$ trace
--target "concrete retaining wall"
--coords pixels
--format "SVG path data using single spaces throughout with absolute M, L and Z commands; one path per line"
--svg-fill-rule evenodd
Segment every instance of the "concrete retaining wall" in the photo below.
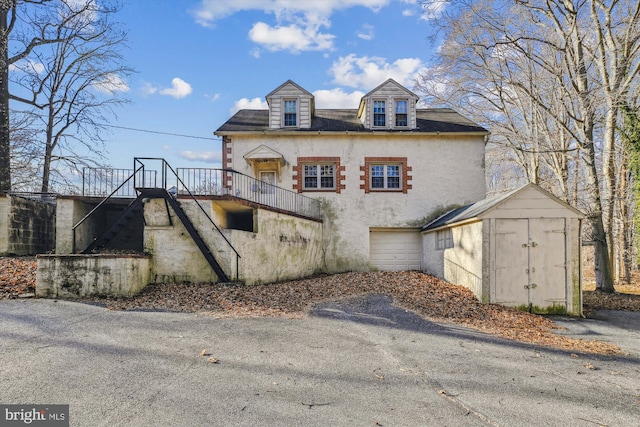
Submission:
M 282 214 L 266 210 L 257 210 L 257 231 L 253 233 L 236 230 L 226 230 L 229 234 L 229 239 L 243 258 L 240 259 L 240 280 L 248 284 L 270 283 L 306 277 L 323 270 L 322 223 Z
M 57 230 L 55 246 L 55 252 L 59 254 L 68 254 L 73 253 L 73 226 L 101 202 L 101 198 L 82 198 L 74 196 L 58 197 L 57 206 L 56 226 Z M 89 218 L 76 229 L 75 236 L 75 248 L 76 252 L 82 251 L 109 226 L 124 210 L 131 199 L 113 199 L 103 205 Z M 109 244 L 109 249 L 125 252 L 137 253 L 142 252 L 143 230 L 144 226 L 142 213 L 132 215 L 132 219 L 128 222 L 125 228 L 121 230 Z
M 223 229 L 223 233 L 239 253 L 241 258 L 237 261 L 235 254 L 197 206 L 195 201 L 182 199 L 181 205 L 223 269 L 232 280 L 236 281 L 236 262 L 238 262 L 238 280 L 247 284 L 269 283 L 308 276 L 323 269 L 322 244 L 322 223 L 293 216 L 262 209 L 254 210 L 254 231 Z M 169 207 L 169 213 L 162 198 L 145 202 L 145 232 L 144 241 L 145 253 L 152 254 L 152 282 L 217 282 L 218 278 L 174 212 Z M 217 221 L 221 214 L 212 200 L 200 200 L 201 205 L 210 217 Z
M 0 256 L 15 255 L 32 255 L 54 251 L 56 231 L 55 227 L 56 217 L 56 205 L 40 202 L 16 196 L 0 195 Z
M 75 298 L 92 295 L 131 296 L 136 294 L 150 282 L 151 261 L 149 256 L 133 255 L 38 255 L 37 260 L 36 293 L 37 297 L 50 297 Z

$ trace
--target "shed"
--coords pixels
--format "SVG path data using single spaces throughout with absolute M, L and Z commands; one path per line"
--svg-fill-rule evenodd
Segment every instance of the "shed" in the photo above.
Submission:
M 423 249 L 423 271 L 448 281 L 467 287 L 482 301 L 516 307 L 539 313 L 565 313 L 579 316 L 582 311 L 580 240 L 581 222 L 583 213 L 534 184 L 528 184 L 509 192 L 452 210 L 422 227 Z

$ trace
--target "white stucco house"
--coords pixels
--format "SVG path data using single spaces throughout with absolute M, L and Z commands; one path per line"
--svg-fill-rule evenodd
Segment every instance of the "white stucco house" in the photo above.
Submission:
M 215 134 L 222 137 L 223 168 L 238 171 L 279 187 L 295 191 L 322 201 L 324 266 L 328 272 L 375 269 L 390 270 L 420 270 L 422 266 L 422 240 L 420 229 L 429 217 L 449 206 L 469 204 L 485 197 L 485 176 L 484 153 L 488 131 L 450 109 L 417 108 L 418 96 L 390 78 L 365 95 L 355 109 L 317 109 L 312 94 L 292 81 L 287 81 L 267 95 L 268 110 L 240 110 L 216 130 Z
M 136 158 L 126 180 L 111 180 L 111 170 L 86 181 L 118 183 L 118 187 L 57 199 L 56 230 L 56 254 L 39 256 L 37 294 L 44 296 L 114 293 L 131 295 L 150 282 L 241 282 L 248 285 L 301 278 L 318 272 L 420 270 L 471 289 L 481 301 L 576 314 L 581 312 L 579 240 L 581 213 L 533 184 L 490 199 L 485 199 L 485 143 L 489 132 L 451 109 L 417 108 L 418 96 L 390 78 L 362 97 L 354 109 L 317 109 L 312 94 L 289 79 L 266 96 L 268 109 L 238 111 L 214 132 L 222 138 L 222 169 L 172 168 L 162 159 Z M 100 253 L 99 247 L 116 249 L 115 253 Z M 119 255 L 131 249 L 142 256 Z M 115 196 L 128 187 L 122 199 Z M 134 287 L 130 277 L 138 277 Z

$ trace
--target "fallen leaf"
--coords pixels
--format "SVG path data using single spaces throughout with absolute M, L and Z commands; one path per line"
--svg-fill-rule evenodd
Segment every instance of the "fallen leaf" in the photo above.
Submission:
M 89 297 L 84 300 L 104 304 L 109 310 L 143 309 L 202 313 L 217 317 L 270 317 L 303 318 L 314 304 L 331 300 L 341 300 L 375 293 L 392 296 L 394 304 L 430 320 L 453 323 L 508 339 L 576 352 L 603 354 L 620 354 L 621 350 L 616 346 L 602 341 L 575 339 L 554 334 L 555 325 L 550 319 L 496 304 L 481 303 L 470 290 L 419 272 L 407 271 L 403 272 L 353 272 L 330 275 L 322 275 L 293 281 L 255 286 L 207 283 L 189 284 L 153 284 L 144 288 L 140 294 L 130 298 L 102 297 Z M 21 294 L 35 292 L 36 262 L 35 257 L 0 257 L 0 299 L 18 298 Z M 584 302 L 591 309 L 598 308 L 624 309 L 640 311 L 640 295 L 618 294 L 611 295 L 586 290 Z M 640 272 L 635 278 L 635 288 L 640 294 Z M 580 357 L 574 353 L 570 357 Z

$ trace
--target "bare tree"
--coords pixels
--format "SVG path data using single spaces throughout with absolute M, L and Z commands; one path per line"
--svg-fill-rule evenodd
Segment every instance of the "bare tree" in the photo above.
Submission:
M 620 106 L 622 114 L 622 124 L 620 128 L 620 138 L 623 144 L 623 151 L 624 160 L 622 163 L 621 180 L 620 187 L 625 199 L 621 203 L 622 238 L 623 244 L 622 255 L 626 281 L 630 283 L 630 273 L 634 265 L 634 248 L 633 243 L 638 229 L 634 225 L 634 220 L 640 212 L 639 206 L 640 200 L 640 107 L 632 105 L 630 100 L 629 104 Z M 632 96 L 633 99 L 637 102 L 638 97 Z
M 37 106 L 41 116 L 48 115 L 41 112 L 51 102 L 42 100 L 42 93 L 27 95 L 24 91 L 29 85 L 10 91 L 10 68 L 16 67 L 25 70 L 30 63 L 34 66 L 32 71 L 36 71 L 38 66 L 46 63 L 56 56 L 51 54 L 59 43 L 72 47 L 76 44 L 87 44 L 96 31 L 100 31 L 105 15 L 109 15 L 116 11 L 116 7 L 106 6 L 107 1 L 98 3 L 94 0 L 0 0 L 0 192 L 10 191 L 12 184 L 12 162 L 18 161 L 18 157 L 11 154 L 11 144 L 9 100 L 22 101 L 28 100 L 33 107 Z M 28 80 L 22 76 L 22 85 Z M 57 114 L 62 114 L 63 109 L 58 109 Z M 111 76 L 106 81 L 115 81 Z M 80 120 L 70 120 L 78 124 Z M 118 36 L 113 36 L 114 41 Z
M 640 72 L 640 1 L 614 1 L 592 0 L 589 2 L 590 20 L 590 28 L 596 39 L 585 45 L 590 50 L 589 55 L 597 65 L 600 77 L 602 92 L 606 105 L 604 128 L 603 169 L 606 204 L 605 226 L 609 236 L 614 236 L 615 213 L 616 201 L 624 198 L 618 198 L 618 192 L 621 187 L 617 181 L 620 175 L 616 173 L 620 166 L 616 165 L 616 159 L 623 159 L 620 155 L 621 146 L 617 142 L 617 124 L 620 106 L 624 104 L 631 88 Z M 615 259 L 616 255 L 613 244 L 610 244 L 610 259 Z
M 450 94 L 468 92 L 471 96 L 450 98 L 457 108 L 466 103 L 470 110 L 489 109 L 490 113 L 482 112 L 486 124 L 516 152 L 521 152 L 522 165 L 530 181 L 539 182 L 542 163 L 555 174 L 558 182 L 566 187 L 562 189 L 564 200 L 571 200 L 566 183 L 574 170 L 574 188 L 578 188 L 577 179 L 583 175 L 586 181 L 583 187 L 592 234 L 596 244 L 596 276 L 598 288 L 611 293 L 614 289 L 607 235 L 604 220 L 605 204 L 601 195 L 598 138 L 606 133 L 602 75 L 602 67 L 597 67 L 598 60 L 608 62 L 612 56 L 604 56 L 613 44 L 599 46 L 594 27 L 593 16 L 613 18 L 598 0 L 532 0 L 526 1 L 471 0 L 450 2 L 456 5 L 440 16 L 439 27 L 444 31 L 445 43 L 440 50 L 440 70 L 446 70 L 446 78 L 438 83 Z M 637 20 L 605 19 L 599 20 L 604 40 L 609 34 L 628 35 L 639 31 Z M 637 2 L 622 0 L 609 3 L 620 10 L 632 11 Z M 571 152 L 579 152 L 582 165 L 579 171 Z M 637 57 L 632 48 L 626 61 Z M 627 76 L 634 69 L 632 65 L 623 75 Z M 446 86 L 451 80 L 457 82 L 451 87 Z M 475 99 L 483 100 L 480 104 L 474 103 Z M 610 185 L 605 185 L 605 191 L 610 191 Z
M 12 181 L 12 190 L 16 191 L 35 192 L 39 191 L 40 171 L 39 163 L 42 158 L 41 146 L 33 143 L 37 137 L 37 131 L 34 125 L 34 117 L 29 114 L 14 113 L 11 114 L 11 125 L 10 129 L 11 139 L 11 149 Z
M 29 28 L 29 25 L 24 25 L 22 30 L 16 30 L 19 15 L 25 7 L 34 7 L 49 10 L 51 0 L 0 0 L 0 193 L 11 190 L 10 122 L 9 101 L 10 97 L 9 90 L 9 67 L 13 64 L 27 56 L 37 47 L 57 42 L 56 35 L 49 32 L 45 22 L 40 18 L 35 22 L 33 28 Z M 15 49 L 10 52 L 9 45 L 13 35 Z
M 458 15 L 446 15 L 442 24 L 447 28 L 444 46 L 438 52 L 439 65 L 419 80 L 418 87 L 426 96 L 430 103 L 452 105 L 474 119 L 489 126 L 492 132 L 491 144 L 488 148 L 488 159 L 500 145 L 506 150 L 499 150 L 500 165 L 504 165 L 505 160 L 513 162 L 522 171 L 527 181 L 536 183 L 551 190 L 565 200 L 569 200 L 569 171 L 572 165 L 566 154 L 578 149 L 575 139 L 564 127 L 568 121 L 563 99 L 557 96 L 557 80 L 542 66 L 560 68 L 560 64 L 552 62 L 555 57 L 550 48 L 537 46 L 534 41 L 523 40 L 516 49 L 505 40 L 505 33 L 522 24 L 522 17 L 484 8 L 484 3 L 479 3 Z M 526 58 L 533 55 L 546 56 L 550 62 L 542 65 Z M 454 20 L 461 20 L 461 25 L 448 25 Z M 473 20 L 479 20 L 485 25 L 476 25 Z M 558 125 L 557 120 L 563 120 L 563 125 Z M 541 102 L 534 101 L 536 96 Z
M 78 170 L 99 157 L 104 149 L 102 135 L 105 125 L 115 113 L 114 108 L 129 101 L 118 95 L 128 88 L 123 79 L 133 71 L 124 65 L 120 50 L 126 40 L 126 33 L 117 30 L 117 26 L 110 22 L 109 18 L 117 9 L 99 5 L 92 0 L 83 3 L 73 2 L 61 2 L 57 13 L 48 24 L 56 28 L 58 42 L 31 54 L 27 60 L 16 64 L 20 72 L 15 72 L 12 82 L 17 89 L 10 97 L 34 108 L 31 112 L 39 121 L 40 140 L 43 147 L 41 163 L 41 192 L 49 192 L 52 176 L 66 184 L 64 170 Z

